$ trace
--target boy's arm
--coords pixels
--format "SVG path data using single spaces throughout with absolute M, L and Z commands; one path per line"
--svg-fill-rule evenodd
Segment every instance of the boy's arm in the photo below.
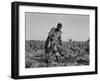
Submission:
M 62 36 L 61 38 L 62 31 L 58 39 L 60 44 L 61 46 L 62 44 Z

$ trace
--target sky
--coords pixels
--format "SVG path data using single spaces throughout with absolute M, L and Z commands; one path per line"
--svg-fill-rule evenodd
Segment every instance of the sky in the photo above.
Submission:
M 60 14 L 44 13 L 38 13 L 30 12 L 26 12 L 25 15 L 25 24 L 26 28 L 25 26 L 26 30 L 25 29 L 26 33 L 26 40 L 46 40 L 47 37 L 49 32 L 52 27 L 57 27 L 57 23 L 59 22 L 62 23 L 63 26 L 61 30 L 62 32 L 62 40 L 64 41 L 68 41 L 70 38 L 75 41 L 86 41 L 89 37 L 89 15 L 85 15 L 73 14 Z

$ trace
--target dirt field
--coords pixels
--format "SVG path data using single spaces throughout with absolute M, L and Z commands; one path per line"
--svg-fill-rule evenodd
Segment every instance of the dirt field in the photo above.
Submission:
M 56 61 L 55 57 L 51 57 L 52 61 L 52 63 L 48 65 L 47 63 L 46 65 L 45 58 L 45 48 L 44 50 L 45 41 L 29 40 L 30 41 L 25 41 L 25 67 L 27 68 L 31 68 L 46 67 L 50 67 L 65 66 L 76 66 L 89 65 L 89 41 L 83 41 L 79 42 L 75 41 L 71 41 L 63 42 L 64 45 L 67 51 L 67 52 L 64 51 L 62 52 L 63 56 L 59 56 L 59 63 L 60 64 L 56 63 Z

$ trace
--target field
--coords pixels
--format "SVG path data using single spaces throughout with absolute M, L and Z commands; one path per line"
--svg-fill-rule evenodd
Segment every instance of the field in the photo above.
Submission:
M 48 65 L 47 63 L 46 65 L 45 58 L 45 51 L 44 47 L 45 45 L 45 41 L 33 40 L 26 40 L 25 43 L 25 67 L 28 68 L 35 68 L 46 67 L 50 67 L 65 66 L 76 66 L 89 65 L 89 41 L 72 41 L 70 40 L 66 42 L 64 41 L 63 43 L 67 51 L 68 52 L 64 51 L 62 52 L 62 56 L 59 56 L 59 63 L 60 61 L 59 65 L 57 62 L 56 64 L 56 60 L 55 57 L 51 57 L 52 61 L 52 63 Z

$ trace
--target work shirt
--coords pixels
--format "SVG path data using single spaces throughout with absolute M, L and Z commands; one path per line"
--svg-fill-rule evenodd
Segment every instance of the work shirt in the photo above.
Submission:
M 48 37 L 50 37 L 54 40 L 59 41 L 57 42 L 61 41 L 61 34 L 62 32 L 61 31 L 57 31 L 56 28 L 52 28 L 50 32 L 49 33 Z
M 57 47 L 59 47 L 60 42 L 62 41 L 61 38 L 61 34 L 62 32 L 61 31 L 57 31 L 56 28 L 53 27 L 50 31 L 48 35 L 48 37 L 45 44 L 45 51 L 47 51 L 46 54 L 48 52 L 49 54 L 50 50 L 54 50 L 57 51 L 58 50 Z

